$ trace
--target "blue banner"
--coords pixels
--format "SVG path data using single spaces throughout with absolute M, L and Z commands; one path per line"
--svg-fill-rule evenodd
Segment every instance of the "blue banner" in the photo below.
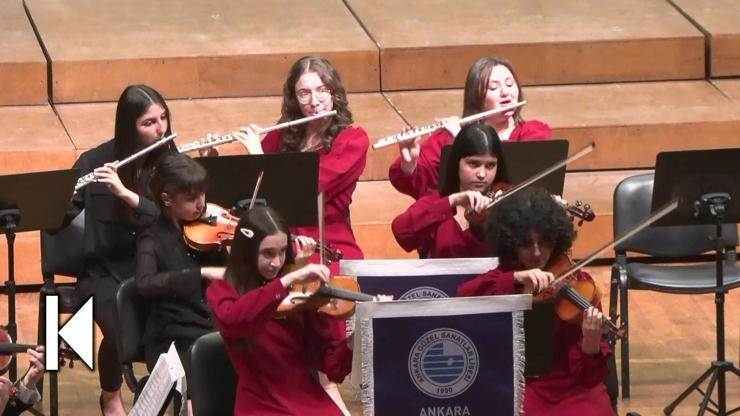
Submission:
M 356 260 L 340 262 L 340 274 L 355 276 L 361 288 L 362 292 L 370 294 L 388 294 L 399 300 L 429 299 L 455 297 L 458 286 L 463 282 L 486 272 L 497 266 L 497 260 L 490 258 L 461 258 L 457 259 L 390 260 Z
M 361 380 L 364 414 L 436 416 L 441 415 L 518 415 L 521 410 L 523 391 L 523 345 L 522 310 L 531 307 L 531 297 L 525 295 L 490 297 L 368 303 L 359 304 L 357 317 L 360 328 L 356 330 L 355 347 L 356 355 L 352 381 L 356 381 L 357 371 L 361 372 Z

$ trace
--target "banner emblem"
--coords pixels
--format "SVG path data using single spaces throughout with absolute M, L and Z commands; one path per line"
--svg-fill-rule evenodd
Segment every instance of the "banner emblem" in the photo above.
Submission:
M 479 369 L 479 357 L 476 347 L 464 333 L 451 328 L 439 328 L 427 332 L 415 342 L 409 354 L 408 365 L 409 375 L 418 389 L 429 396 L 442 399 L 454 397 L 462 393 L 470 387 L 475 380 Z
M 407 291 L 399 297 L 399 300 L 429 299 L 449 298 L 449 296 L 443 291 L 437 288 L 429 286 L 420 286 Z

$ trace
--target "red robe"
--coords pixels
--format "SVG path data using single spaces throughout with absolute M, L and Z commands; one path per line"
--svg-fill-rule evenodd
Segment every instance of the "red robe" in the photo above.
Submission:
M 319 150 L 319 191 L 324 191 L 324 215 L 325 223 L 324 238 L 326 243 L 331 243 L 332 247 L 341 250 L 344 259 L 363 259 L 364 255 L 356 242 L 350 224 L 350 212 L 349 208 L 357 182 L 364 169 L 366 163 L 369 140 L 367 133 L 360 127 L 350 127 L 343 130 L 336 138 L 333 143 L 330 151 Z M 281 150 L 282 140 L 280 130 L 268 134 L 261 143 L 264 153 L 275 153 Z M 319 237 L 318 227 L 296 227 L 291 230 L 292 233 L 311 237 L 318 241 Z M 329 265 L 333 273 L 338 274 L 338 261 Z M 319 254 L 315 254 L 310 261 L 314 263 L 319 263 Z
M 564 322 L 554 314 L 552 328 L 553 332 L 552 365 L 549 375 L 536 378 L 527 378 L 524 402 L 524 411 L 527 416 L 547 415 L 552 416 L 569 416 L 573 415 L 606 416 L 614 415 L 609 397 L 603 382 L 608 373 L 607 361 L 612 353 L 605 338 L 601 338 L 601 352 L 593 356 L 586 355 L 581 351 L 582 333 L 581 326 Z M 502 266 L 463 283 L 458 288 L 458 296 L 506 295 L 519 293 L 520 289 L 514 282 L 513 276 L 515 269 Z M 586 272 L 578 272 L 577 280 L 594 280 Z M 601 309 L 600 303 L 597 307 Z
M 442 148 L 446 145 L 451 144 L 454 138 L 446 129 L 440 129 L 422 143 L 417 166 L 412 174 L 406 174 L 400 167 L 401 157 L 397 158 L 389 168 L 389 178 L 393 186 L 399 191 L 417 199 L 430 190 L 436 190 L 439 182 L 438 173 Z M 517 125 L 510 135 L 509 141 L 530 141 L 548 139 L 552 137 L 552 131 L 548 125 L 538 120 L 529 120 Z
M 340 382 L 351 370 L 352 352 L 344 341 L 331 336 L 328 319 L 314 311 L 298 312 L 283 319 L 273 318 L 277 306 L 287 294 L 278 278 L 241 296 L 229 282 L 222 280 L 214 281 L 207 290 L 207 298 L 216 319 L 216 325 L 224 339 L 227 351 L 238 377 L 238 383 L 234 415 L 270 415 L 342 416 L 342 412 L 331 399 L 311 372 L 310 368 L 317 368 L 326 374 L 331 381 Z
M 432 191 L 420 198 L 405 211 L 394 219 L 391 226 L 394 236 L 401 247 L 408 252 L 423 247 L 428 249 L 428 258 L 489 257 L 489 252 L 487 245 L 469 228 L 464 232 L 454 217 L 456 210 L 451 207 L 447 196 L 441 197 L 437 191 Z

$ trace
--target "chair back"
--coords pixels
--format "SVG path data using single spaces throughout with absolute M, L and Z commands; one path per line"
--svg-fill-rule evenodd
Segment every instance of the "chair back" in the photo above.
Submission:
M 78 277 L 82 276 L 84 269 L 84 243 L 85 221 L 85 210 L 82 210 L 65 228 L 56 233 L 52 234 L 42 230 L 40 234 L 41 246 L 41 268 L 44 279 L 53 279 L 53 275 L 60 275 L 74 277 Z
M 201 336 L 190 349 L 191 373 L 191 380 L 188 380 L 194 414 L 199 416 L 220 415 L 233 415 L 234 411 L 237 383 L 238 379 L 226 350 L 223 339 L 218 331 Z
M 633 251 L 653 256 L 668 257 L 683 257 L 694 256 L 715 249 L 715 243 L 712 238 L 715 234 L 715 225 L 702 225 L 647 227 L 636 235 L 616 246 L 615 251 L 620 252 Z M 633 176 L 622 180 L 615 189 L 613 201 L 614 205 L 613 213 L 614 217 L 614 235 L 617 236 L 648 217 L 651 212 L 652 195 L 654 174 L 650 173 Z M 726 224 L 722 226 L 723 246 L 734 249 L 738 243 L 737 228 L 735 224 Z
M 142 298 L 137 289 L 134 278 L 129 278 L 120 285 L 116 297 L 116 304 L 119 326 L 118 346 L 119 358 L 124 368 L 124 375 L 128 386 L 134 392 L 138 387 L 133 372 L 133 362 L 143 362 L 145 358 L 144 349 L 141 341 L 143 336 L 147 317 L 150 309 L 148 303 Z

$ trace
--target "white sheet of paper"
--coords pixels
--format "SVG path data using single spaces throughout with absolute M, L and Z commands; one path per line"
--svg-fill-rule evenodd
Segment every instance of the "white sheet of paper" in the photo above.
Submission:
M 164 405 L 166 399 L 173 385 L 177 384 L 177 391 L 184 395 L 185 377 L 185 372 L 173 342 L 167 353 L 161 354 L 143 389 L 134 406 L 129 413 L 129 416 L 146 416 L 158 414 Z M 187 405 L 182 407 L 187 409 Z

